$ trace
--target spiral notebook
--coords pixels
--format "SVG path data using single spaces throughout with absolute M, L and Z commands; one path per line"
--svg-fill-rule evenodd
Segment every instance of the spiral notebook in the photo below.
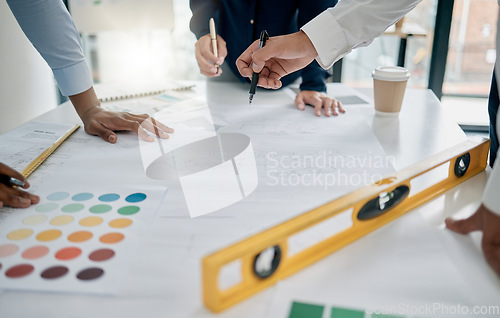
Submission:
M 161 94 L 170 91 L 176 92 L 189 90 L 194 88 L 195 84 L 182 84 L 171 81 L 164 81 L 151 83 L 140 81 L 142 82 L 118 82 L 102 84 L 95 84 L 94 89 L 98 98 L 102 102 L 106 102 L 123 100 L 143 97 Z

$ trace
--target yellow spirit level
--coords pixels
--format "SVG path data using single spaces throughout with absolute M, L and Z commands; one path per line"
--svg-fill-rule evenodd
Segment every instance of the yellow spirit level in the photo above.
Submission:
M 490 141 L 485 139 L 481 141 L 465 141 L 428 159 L 400 171 L 374 184 L 363 187 L 339 198 L 227 247 L 221 249 L 205 257 L 202 262 L 203 297 L 205 306 L 214 312 L 219 312 L 241 301 L 312 264 L 361 237 L 369 233 L 432 199 L 484 170 L 486 166 Z M 218 283 L 221 272 L 227 266 L 236 266 L 241 281 L 223 290 Z M 310 237 L 314 237 L 312 244 Z

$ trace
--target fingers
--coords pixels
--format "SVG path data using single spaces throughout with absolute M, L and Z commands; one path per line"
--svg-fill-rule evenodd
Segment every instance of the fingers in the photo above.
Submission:
M 304 98 L 303 94 L 298 93 L 295 99 L 295 104 L 298 109 L 302 111 L 305 109 L 305 105 Z
M 98 121 L 94 121 L 91 125 L 87 126 L 86 124 L 85 127 L 86 132 L 92 135 L 96 135 L 100 137 L 105 141 L 109 142 L 110 143 L 114 143 L 117 141 L 117 137 L 115 133 L 110 129 L 100 122 Z
M 153 119 L 146 114 L 138 115 L 122 112 L 111 112 L 105 111 L 99 108 L 90 116 L 84 120 L 85 126 L 85 130 L 88 134 L 100 136 L 103 140 L 112 143 L 116 142 L 117 136 L 113 131 L 132 131 L 138 134 L 141 139 L 148 141 L 154 141 L 154 139 L 150 134 L 150 133 L 164 139 L 169 138 L 168 133 L 174 133 L 173 129 Z
M 276 53 L 275 47 L 272 42 L 268 41 L 267 45 L 255 51 L 252 55 L 252 67 L 253 71 L 259 73 L 257 72 L 263 71 L 262 70 L 266 64 L 267 61 L 274 57 L 279 55 L 277 51 Z
M 222 64 L 227 53 L 225 42 L 222 38 L 218 37 L 217 42 L 218 51 L 223 54 L 219 55 L 219 57 L 216 57 L 213 52 L 212 42 L 209 33 L 198 40 L 195 45 L 195 55 L 200 71 L 200 73 L 208 77 L 220 76 L 221 70 L 217 66 Z
M 341 113 L 346 113 L 341 103 L 334 99 L 329 97 L 327 94 L 321 92 L 304 90 L 297 94 L 295 101 L 296 106 L 299 110 L 303 110 L 307 104 L 315 107 L 315 113 L 317 116 L 321 116 L 322 109 L 326 117 L 337 116 Z
M 462 234 L 467 234 L 471 232 L 481 230 L 482 228 L 482 217 L 480 211 L 478 211 L 467 219 L 459 220 L 454 220 L 448 217 L 445 221 L 446 227 L 450 230 L 457 233 Z
M 218 34 L 217 39 L 218 55 L 218 59 L 217 61 L 218 65 L 221 65 L 227 55 L 227 48 L 225 40 L 220 36 Z
M 308 99 L 308 103 L 313 106 L 314 106 L 316 116 L 321 116 L 321 112 L 323 104 L 323 103 L 322 99 L 317 96 L 314 96 Z
M 17 188 L 4 185 L 0 183 L 0 207 L 7 205 L 16 208 L 25 208 L 30 206 L 30 205 L 38 203 L 40 199 L 38 196 Z
M 325 115 L 328 117 L 329 117 L 333 114 L 335 116 L 339 115 L 338 114 L 334 101 L 334 100 L 328 97 L 324 97 L 322 98 L 321 98 L 324 110 Z
M 500 276 L 500 216 L 495 214 L 489 210 L 483 205 L 481 205 L 478 210 L 482 215 L 483 223 L 483 228 L 482 247 L 486 260 L 495 272 Z
M 23 182 L 25 184 L 23 188 L 25 189 L 29 188 L 30 184 L 29 183 L 23 175 L 17 171 L 2 163 L 0 163 L 0 175 L 5 175 L 16 179 Z
M 252 54 L 256 51 L 257 51 L 259 46 L 259 42 L 260 41 L 256 40 L 243 52 L 237 60 L 236 65 L 241 75 L 245 77 L 252 77 L 253 71 L 253 69 L 251 65 L 252 61 Z

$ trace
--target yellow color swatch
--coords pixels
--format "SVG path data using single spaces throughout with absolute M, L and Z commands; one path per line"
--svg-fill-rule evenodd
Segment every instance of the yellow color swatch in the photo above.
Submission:
M 10 232 L 7 236 L 8 239 L 16 241 L 25 239 L 32 235 L 33 234 L 33 230 L 29 229 L 20 229 L 18 230 L 17 230 Z
M 109 226 L 113 228 L 124 228 L 129 226 L 133 223 L 132 220 L 125 218 L 118 218 L 120 219 L 115 219 L 109 222 Z
M 58 238 L 62 235 L 62 232 L 58 230 L 47 230 L 42 232 L 41 232 L 36 236 L 37 240 L 44 242 L 51 241 L 52 241 Z
M 56 226 L 60 226 L 65 225 L 71 223 L 74 219 L 74 217 L 67 215 L 62 215 L 60 216 L 54 217 L 50 222 L 50 224 Z
M 103 221 L 104 220 L 100 217 L 97 217 L 93 216 L 91 217 L 87 217 L 80 220 L 79 224 L 86 227 L 90 227 L 100 225 Z

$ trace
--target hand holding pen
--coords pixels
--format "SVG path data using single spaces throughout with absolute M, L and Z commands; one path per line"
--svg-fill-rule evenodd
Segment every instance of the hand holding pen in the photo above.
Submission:
M 211 32 L 199 38 L 195 45 L 195 55 L 201 74 L 210 77 L 216 77 L 222 75 L 222 69 L 220 69 L 220 65 L 222 65 L 227 54 L 226 43 L 222 37 L 215 32 L 215 22 L 208 25 L 211 30 Z
M 20 173 L 4 164 L 0 162 L 0 208 L 6 205 L 17 208 L 25 208 L 31 205 L 39 202 L 39 197 L 19 188 L 27 189 L 30 186 L 28 182 Z
M 259 79 L 259 74 L 261 73 L 253 72 L 252 77 L 251 84 L 249 92 L 249 104 L 251 104 L 254 96 Z M 266 30 L 262 30 L 259 41 L 259 49 L 260 49 L 265 46 L 266 42 L 269 38 L 269 36 Z

